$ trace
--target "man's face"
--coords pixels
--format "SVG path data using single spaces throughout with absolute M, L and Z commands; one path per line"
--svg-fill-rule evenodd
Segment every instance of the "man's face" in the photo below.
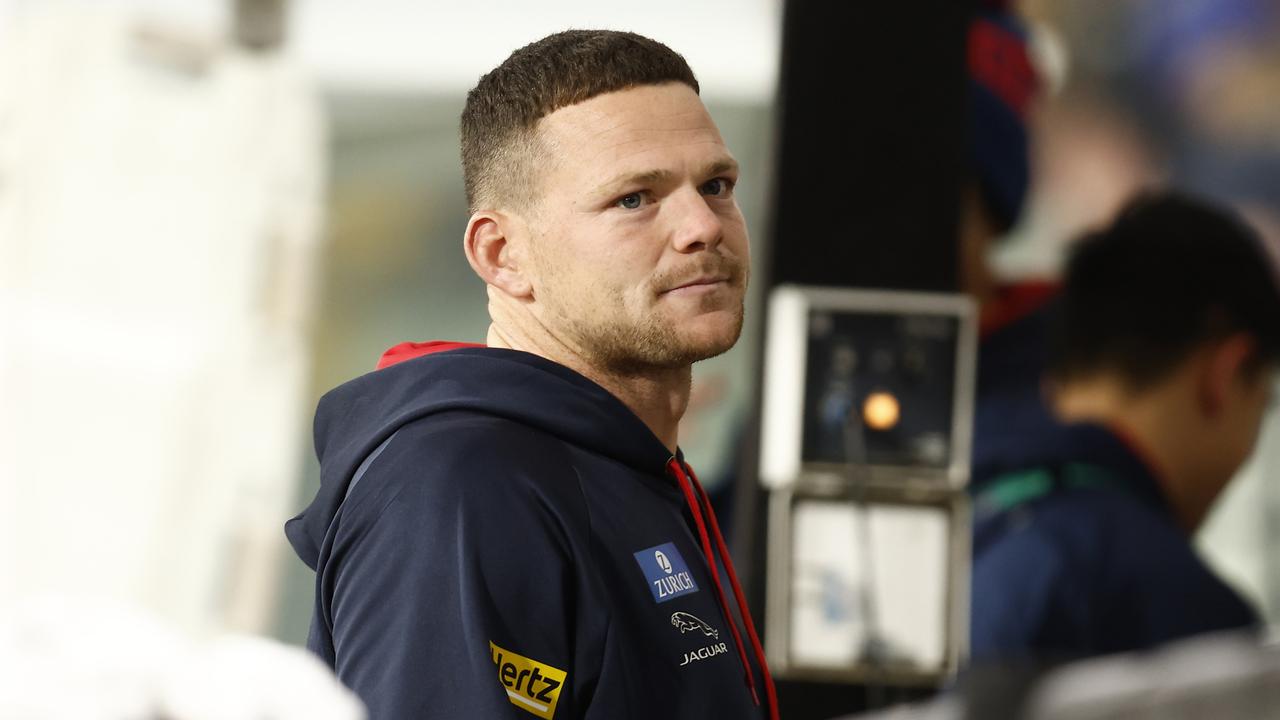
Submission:
M 742 326 L 744 297 L 749 271 L 747 230 L 733 192 L 739 169 L 697 94 L 684 84 L 672 83 L 610 93 L 552 112 L 538 124 L 539 139 L 553 160 L 539 171 L 540 199 L 530 213 L 533 311 L 547 329 L 593 364 L 611 371 L 629 373 L 680 367 L 724 352 L 736 342 Z

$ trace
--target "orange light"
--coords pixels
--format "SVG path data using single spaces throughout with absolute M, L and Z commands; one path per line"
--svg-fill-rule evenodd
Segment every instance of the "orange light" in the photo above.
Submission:
M 900 418 L 900 405 L 895 396 L 890 393 L 881 391 L 872 393 L 867 396 L 863 406 L 863 416 L 866 426 L 874 430 L 883 431 L 888 430 L 896 426 Z

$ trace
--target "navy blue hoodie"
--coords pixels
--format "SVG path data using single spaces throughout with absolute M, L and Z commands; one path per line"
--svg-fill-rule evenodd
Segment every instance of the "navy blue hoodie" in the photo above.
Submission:
M 341 385 L 321 399 L 314 428 L 322 485 L 310 507 L 287 524 L 286 533 L 299 556 L 317 572 L 315 609 L 308 645 L 364 700 L 374 720 L 421 718 L 760 718 L 774 696 L 753 629 L 740 634 L 731 607 L 711 573 L 725 574 L 727 568 L 712 561 L 723 549 L 695 478 L 629 409 L 604 389 L 565 367 L 526 353 L 478 347 L 449 349 L 407 360 Z
M 972 588 L 971 656 L 975 663 L 1037 658 L 1057 660 L 1142 649 L 1205 632 L 1253 627 L 1259 622 L 1254 610 L 1203 563 L 1175 518 L 1155 475 L 1131 445 L 1111 430 L 1095 424 L 1056 425 L 1036 435 L 1023 435 L 1024 446 L 1003 458 L 1005 474 L 980 480 L 974 485 L 975 505 Z M 985 501 L 1001 490 L 1016 489 L 1020 479 L 1024 498 L 995 507 Z

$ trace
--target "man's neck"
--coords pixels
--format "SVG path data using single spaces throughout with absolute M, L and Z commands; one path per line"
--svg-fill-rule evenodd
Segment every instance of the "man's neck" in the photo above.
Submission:
M 1194 479 L 1196 443 L 1185 420 L 1188 411 L 1178 407 L 1178 395 L 1168 386 L 1139 393 L 1130 392 L 1122 382 L 1104 379 L 1059 388 L 1054 399 L 1054 411 L 1060 421 L 1072 423 L 1091 422 L 1106 426 L 1123 434 L 1156 479 L 1172 509 L 1180 526 L 1190 534 L 1197 529 L 1217 494 L 1206 494 L 1204 484 Z
M 675 454 L 678 443 L 678 430 L 679 422 L 688 405 L 691 385 L 691 366 L 672 369 L 657 368 L 641 371 L 622 373 L 599 367 L 561 343 L 549 341 L 539 342 L 534 338 L 524 334 L 500 328 L 494 323 L 489 329 L 486 342 L 489 346 L 529 352 L 569 368 L 598 384 L 616 397 L 640 419 L 671 453 Z

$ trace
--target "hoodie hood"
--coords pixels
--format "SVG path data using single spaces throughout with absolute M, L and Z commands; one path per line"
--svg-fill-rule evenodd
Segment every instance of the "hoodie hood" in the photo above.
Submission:
M 321 468 L 321 487 L 305 511 L 286 523 L 286 534 L 297 555 L 314 570 L 325 535 L 342 502 L 356 469 L 374 450 L 404 425 L 434 414 L 449 411 L 468 411 L 505 418 L 540 430 L 654 476 L 663 477 L 671 453 L 633 412 L 607 390 L 568 368 L 530 353 L 454 343 L 402 344 L 387 352 L 377 370 L 342 385 L 321 397 L 315 417 L 314 441 Z

